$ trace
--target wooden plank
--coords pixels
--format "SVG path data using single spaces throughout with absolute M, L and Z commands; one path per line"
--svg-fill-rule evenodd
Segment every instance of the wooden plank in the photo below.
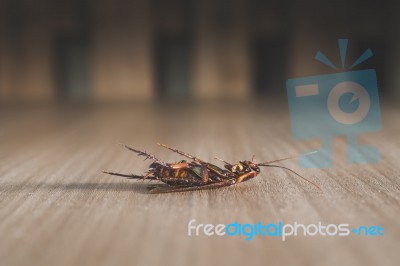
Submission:
M 152 195 L 146 193 L 147 182 L 137 182 L 100 173 L 104 169 L 130 173 L 141 173 L 149 165 L 117 144 L 122 142 L 155 154 L 166 161 L 181 159 L 176 155 L 156 146 L 157 141 L 166 143 L 210 161 L 215 154 L 229 161 L 248 159 L 255 153 L 257 160 L 270 160 L 296 154 L 316 146 L 317 142 L 299 143 L 291 139 L 288 113 L 283 109 L 277 113 L 278 104 L 237 109 L 237 106 L 181 106 L 177 108 L 156 108 L 152 106 L 80 109 L 53 109 L 45 108 L 12 110 L 0 109 L 0 260 L 2 265 L 252 265 L 396 265 L 400 259 L 398 250 L 400 231 L 399 213 L 400 209 L 399 178 L 400 172 L 398 107 L 386 108 L 383 113 L 385 127 L 383 131 L 363 136 L 362 141 L 375 145 L 382 151 L 383 161 L 374 165 L 350 165 L 340 158 L 346 149 L 345 140 L 341 138 L 335 140 L 335 167 L 331 169 L 299 169 L 295 161 L 284 162 L 285 166 L 291 167 L 322 187 L 323 193 L 287 172 L 279 169 L 266 169 L 254 180 L 232 187 L 215 190 L 184 193 Z M 187 237 L 187 225 L 190 219 L 196 219 L 197 223 L 228 223 L 236 221 L 243 223 L 269 222 L 336 223 L 348 223 L 352 225 L 380 225 L 384 227 L 384 237 L 296 237 L 283 242 L 280 238 L 256 236 L 251 242 L 241 237 Z

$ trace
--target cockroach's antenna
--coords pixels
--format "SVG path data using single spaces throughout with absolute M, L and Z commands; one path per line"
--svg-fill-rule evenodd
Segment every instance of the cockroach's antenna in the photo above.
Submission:
M 271 161 L 258 164 L 256 165 L 259 166 L 269 166 L 269 164 L 282 161 L 292 159 L 298 158 L 298 157 L 302 155 L 296 155 L 298 156 L 294 156 L 281 159 Z M 314 154 L 318 152 L 319 151 L 313 151 L 306 153 L 301 156 L 306 156 Z
M 289 168 L 283 166 L 275 165 L 264 165 L 267 167 L 272 167 L 281 168 L 289 171 L 293 173 L 302 179 L 308 182 L 319 189 L 322 193 L 323 191 L 318 185 L 302 176 L 296 172 Z
M 276 165 L 271 165 L 271 163 L 279 162 L 282 161 L 292 159 L 299 157 L 300 156 L 292 156 L 294 157 L 290 157 L 276 160 L 263 163 L 257 164 L 257 166 L 274 167 L 281 168 L 289 171 L 293 173 L 301 178 L 306 181 L 310 183 L 316 187 L 321 191 L 323 191 L 318 185 L 311 181 L 305 178 L 296 172 L 287 167 Z M 306 156 L 314 154 L 318 152 L 319 151 L 312 151 L 302 155 L 302 156 Z

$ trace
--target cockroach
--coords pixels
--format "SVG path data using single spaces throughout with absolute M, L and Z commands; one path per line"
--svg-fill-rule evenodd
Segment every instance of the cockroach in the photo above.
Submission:
M 137 155 L 153 161 L 150 165 L 148 170 L 142 175 L 126 174 L 104 171 L 104 173 L 112 175 L 126 177 L 130 179 L 137 179 L 159 181 L 167 185 L 153 186 L 149 186 L 149 193 L 164 193 L 190 191 L 224 187 L 229 186 L 249 180 L 257 176 L 260 172 L 260 167 L 275 167 L 287 170 L 306 181 L 310 183 L 322 191 L 320 187 L 287 167 L 276 165 L 274 163 L 294 158 L 296 157 L 285 158 L 262 163 L 255 163 L 254 156 L 251 161 L 244 160 L 234 164 L 228 163 L 227 161 L 214 157 L 225 164 L 223 169 L 214 164 L 207 162 L 189 154 L 163 144 L 157 143 L 157 145 L 161 146 L 189 159 L 190 161 L 183 160 L 173 163 L 166 163 L 157 158 L 149 153 L 132 148 L 126 145 L 122 145 L 127 149 L 137 154 Z

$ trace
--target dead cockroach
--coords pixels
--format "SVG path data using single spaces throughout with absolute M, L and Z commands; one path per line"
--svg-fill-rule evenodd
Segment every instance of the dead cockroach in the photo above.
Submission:
M 163 193 L 189 191 L 216 188 L 228 186 L 243 182 L 251 179 L 257 176 L 260 172 L 260 167 L 276 167 L 288 170 L 321 190 L 319 186 L 303 177 L 289 168 L 282 166 L 272 164 L 281 161 L 294 158 L 296 157 L 292 157 L 261 163 L 254 163 L 254 155 L 252 161 L 240 161 L 236 164 L 232 164 L 216 157 L 214 158 L 221 161 L 225 164 L 224 169 L 186 153 L 163 144 L 157 143 L 158 145 L 168 149 L 190 159 L 190 161 L 182 160 L 175 163 L 166 163 L 152 155 L 142 151 L 123 145 L 127 149 L 134 152 L 139 156 L 142 156 L 153 161 L 150 165 L 148 170 L 143 175 L 123 174 L 103 171 L 108 174 L 125 177 L 132 179 L 136 179 L 160 181 L 168 186 L 149 186 L 150 193 Z

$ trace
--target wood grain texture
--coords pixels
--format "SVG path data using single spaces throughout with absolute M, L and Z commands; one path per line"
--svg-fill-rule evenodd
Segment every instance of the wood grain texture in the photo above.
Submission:
M 303 143 L 294 141 L 291 136 L 288 113 L 285 108 L 273 104 L 268 107 L 242 103 L 234 105 L 194 105 L 115 107 L 4 108 L 0 110 L 0 265 L 292 265 L 398 265 L 400 261 L 400 158 L 400 133 L 399 108 L 387 106 L 383 111 L 384 131 L 363 136 L 361 141 L 377 146 L 382 152 L 382 162 L 374 165 L 350 165 L 344 159 L 346 140 L 338 137 L 334 142 L 335 163 L 332 169 L 299 169 L 295 160 L 282 163 L 296 170 L 322 187 L 325 192 L 320 192 L 309 184 L 280 169 L 265 169 L 256 179 L 234 186 L 215 190 L 170 194 L 153 195 L 146 192 L 147 182 L 133 181 L 101 174 L 102 170 L 140 174 L 150 164 L 121 148 L 117 143 L 125 143 L 155 154 L 167 161 L 181 159 L 177 155 L 156 146 L 156 141 L 165 143 L 211 161 L 215 154 L 229 161 L 248 159 L 254 154 L 258 160 L 270 160 L 293 155 L 318 146 L 318 141 Z M 187 224 L 190 219 L 196 219 L 198 223 L 262 222 L 343 223 L 354 225 L 380 225 L 384 227 L 384 237 L 304 237 L 290 238 L 284 242 L 278 238 L 259 236 L 248 242 L 242 237 L 187 237 Z

